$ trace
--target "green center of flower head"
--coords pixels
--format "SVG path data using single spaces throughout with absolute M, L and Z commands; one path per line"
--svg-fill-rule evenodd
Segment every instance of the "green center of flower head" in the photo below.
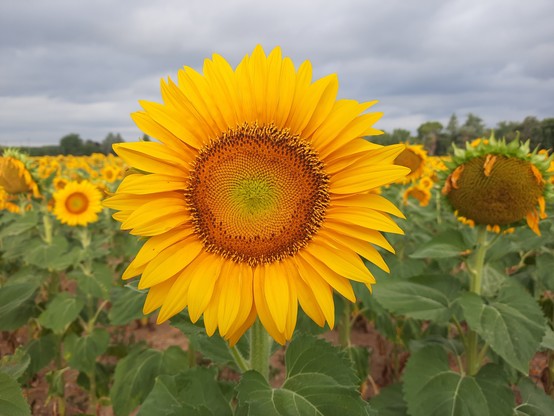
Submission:
M 275 209 L 278 201 L 278 197 L 276 193 L 276 189 L 268 178 L 260 177 L 251 177 L 237 181 L 235 185 L 230 187 L 231 201 L 234 202 L 235 209 L 242 215 L 247 215 L 251 217 L 255 217 Z
M 80 192 L 75 192 L 68 196 L 65 202 L 66 210 L 72 214 L 80 214 L 86 211 L 88 207 L 89 203 L 88 199 L 86 195 Z
M 461 165 L 459 177 L 455 179 L 447 194 L 448 199 L 459 215 L 472 220 L 477 224 L 496 225 L 506 225 L 517 222 L 525 218 L 528 213 L 534 210 L 543 192 L 544 185 L 541 178 L 534 173 L 530 162 L 514 157 L 508 157 L 501 155 L 489 155 L 489 157 L 484 156 L 476 157 Z
M 309 145 L 298 137 L 290 134 L 288 130 L 280 130 L 272 126 L 262 126 L 245 124 L 227 132 L 201 150 L 195 161 L 186 195 L 196 233 L 203 242 L 207 250 L 237 261 L 255 265 L 277 261 L 293 254 L 306 245 L 320 227 L 329 202 L 328 177 L 323 169 L 323 165 Z

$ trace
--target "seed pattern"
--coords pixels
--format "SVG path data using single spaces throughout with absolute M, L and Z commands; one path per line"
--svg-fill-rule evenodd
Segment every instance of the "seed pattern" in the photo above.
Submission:
M 219 254 L 236 262 L 245 262 L 252 266 L 264 263 L 271 263 L 292 255 L 305 246 L 319 229 L 329 203 L 328 184 L 329 180 L 322 163 L 308 143 L 285 129 L 281 130 L 272 125 L 245 124 L 227 131 L 200 151 L 194 163 L 185 195 L 193 220 L 194 229 L 208 251 Z

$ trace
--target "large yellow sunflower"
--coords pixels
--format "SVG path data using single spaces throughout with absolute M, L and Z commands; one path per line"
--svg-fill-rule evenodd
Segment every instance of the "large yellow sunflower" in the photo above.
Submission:
M 87 181 L 78 182 L 74 181 L 66 183 L 65 187 L 55 192 L 53 196 L 55 201 L 54 210 L 54 214 L 61 222 L 71 226 L 86 225 L 98 220 L 98 214 L 102 209 L 101 201 L 102 195 L 100 191 L 94 185 Z
M 25 160 L 25 156 L 14 150 L 6 150 L 3 156 L 0 157 L 0 186 L 4 189 L 6 193 L 11 195 L 24 194 L 29 194 L 36 198 L 40 197 L 38 186 L 24 162 Z
M 233 345 L 257 318 L 278 343 L 284 343 L 290 339 L 296 324 L 298 304 L 319 325 L 334 325 L 333 289 L 351 301 L 356 299 L 349 280 L 363 282 L 369 289 L 375 280 L 359 255 L 388 271 L 387 266 L 374 245 L 394 251 L 381 232 L 402 232 L 389 215 L 403 216 L 391 202 L 370 191 L 404 177 L 409 169 L 392 164 L 404 145 L 382 147 L 367 141 L 362 137 L 382 133 L 371 126 L 381 117 L 381 113 L 363 113 L 376 102 L 361 103 L 351 100 L 337 100 L 338 81 L 334 74 L 313 82 L 311 62 L 304 62 L 297 71 L 291 60 L 276 47 L 268 56 L 259 46 L 233 70 L 220 55 L 204 62 L 203 75 L 188 67 L 178 71 L 178 84 L 170 80 L 161 82 L 163 104 L 141 101 L 144 111 L 133 113 L 132 118 L 146 134 L 161 141 L 116 144 L 113 149 L 136 171 L 124 178 L 115 195 L 104 201 L 105 206 L 120 210 L 113 217 L 122 222 L 121 228 L 148 239 L 122 277 L 126 280 L 141 274 L 139 289 L 149 289 L 143 312 L 149 313 L 159 308 L 158 323 L 167 320 L 187 307 L 192 321 L 197 321 L 202 314 L 207 332 L 211 336 L 217 330 Z

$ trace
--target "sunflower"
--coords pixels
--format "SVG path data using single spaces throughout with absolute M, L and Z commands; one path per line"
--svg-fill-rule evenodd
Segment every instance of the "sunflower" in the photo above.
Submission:
M 141 101 L 144 111 L 135 112 L 131 117 L 146 134 L 161 141 L 115 144 L 113 149 L 132 169 L 104 205 L 119 210 L 114 216 L 125 231 L 149 238 L 124 273 L 124 280 L 140 275 L 139 289 L 149 289 L 143 312 L 148 313 L 160 308 L 157 323 L 164 322 L 187 307 L 193 323 L 203 316 L 207 334 L 212 335 L 216 330 L 233 345 L 258 317 L 275 341 L 283 344 L 291 338 L 296 324 L 298 305 L 319 325 L 334 325 L 333 289 L 351 301 L 356 301 L 350 280 L 362 282 L 370 289 L 375 280 L 359 255 L 388 271 L 387 266 L 374 245 L 394 251 L 381 232 L 403 233 L 389 215 L 403 216 L 390 201 L 370 191 L 406 176 L 408 169 L 392 163 L 405 146 L 379 146 L 362 137 L 382 133 L 371 126 L 381 117 L 381 113 L 363 113 L 376 102 L 359 103 L 352 100 L 337 100 L 338 80 L 334 74 L 312 82 L 312 66 L 308 60 L 296 70 L 292 62 L 277 47 L 267 56 L 259 46 L 234 69 L 219 54 L 205 61 L 202 74 L 186 67 L 178 72 L 178 84 L 169 79 L 161 82 L 163 104 Z
M 536 152 L 529 153 L 529 142 L 523 144 L 517 139 L 508 144 L 503 140 L 497 140 L 492 136 L 488 139 L 482 140 L 476 144 L 467 144 L 465 150 L 455 148 L 452 161 L 448 163 L 449 168 L 442 192 L 458 215 L 470 223 L 486 225 L 489 230 L 496 232 L 525 220 L 530 228 L 540 236 L 539 220 L 545 218 L 545 201 L 552 193 L 548 170 L 552 158 Z
M 17 151 L 12 149 L 7 149 L 0 158 L 0 187 L 2 187 L 6 193 L 12 195 L 25 194 L 29 194 L 36 198 L 40 198 L 40 193 L 37 184 L 33 178 L 31 173 L 26 164 L 28 161 L 26 156 Z
M 60 221 L 71 226 L 83 225 L 83 226 L 98 220 L 98 214 L 102 209 L 101 201 L 102 197 L 101 193 L 94 185 L 87 181 L 77 182 L 73 181 L 67 183 L 64 188 L 54 193 L 53 197 L 55 201 L 54 210 L 54 214 Z
M 426 151 L 422 145 L 415 145 L 406 143 L 405 149 L 398 155 L 394 161 L 396 165 L 404 166 L 410 169 L 410 173 L 401 181 L 404 183 L 412 182 L 418 179 L 423 175 L 428 157 Z

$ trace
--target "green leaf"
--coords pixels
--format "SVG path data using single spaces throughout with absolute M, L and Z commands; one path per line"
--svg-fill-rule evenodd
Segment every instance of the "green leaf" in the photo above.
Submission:
M 25 282 L 5 286 L 0 288 L 0 330 L 14 330 L 25 324 L 32 315 L 35 309 L 34 298 L 38 285 L 33 282 Z
M 517 385 L 520 391 L 522 403 L 514 408 L 516 415 L 521 416 L 552 416 L 554 407 L 554 400 L 550 397 L 542 390 L 537 388 L 533 382 L 526 378 L 522 378 Z
M 459 256 L 468 249 L 468 247 L 464 240 L 462 235 L 459 231 L 453 230 L 448 230 L 432 238 L 428 241 L 424 243 L 409 256 L 412 258 L 434 258 L 432 259 L 455 257 Z
M 111 325 L 126 325 L 134 320 L 144 317 L 142 310 L 146 296 L 146 294 L 130 287 L 113 287 L 110 296 L 110 298 L 112 305 L 108 315 Z
M 77 317 L 84 306 L 83 301 L 66 292 L 63 292 L 56 295 L 50 302 L 43 313 L 39 316 L 38 321 L 43 327 L 48 328 L 61 335 L 65 330 Z
M 554 350 L 554 332 L 548 325 L 546 328 L 546 332 L 541 342 L 541 348 L 552 350 Z
M 50 333 L 49 334 L 43 335 L 39 338 L 32 341 L 27 345 L 25 349 L 27 353 L 31 358 L 31 362 L 26 372 L 30 376 L 32 376 L 51 362 L 56 355 L 59 347 L 59 337 L 54 334 Z
M 159 415 L 180 415 L 184 414 L 198 415 L 231 416 L 232 412 L 229 402 L 224 396 L 217 381 L 217 370 L 213 368 L 205 368 L 197 367 L 173 376 L 159 376 L 154 387 L 142 406 L 138 416 Z
M 402 384 L 398 383 L 382 388 L 379 394 L 370 400 L 370 405 L 377 410 L 379 416 L 407 416 L 407 406 L 404 400 L 402 389 Z
M 507 277 L 506 273 L 500 268 L 493 265 L 489 263 L 485 265 L 483 269 L 482 282 L 482 295 L 486 297 L 492 297 L 496 295 L 506 281 Z
M 17 380 L 26 370 L 30 363 L 30 357 L 23 348 L 19 347 L 12 355 L 6 355 L 0 359 L 0 372 L 7 374 Z
M 84 294 L 103 299 L 109 298 L 108 297 L 109 292 L 114 280 L 114 274 L 112 269 L 106 264 L 97 262 L 98 263 L 93 263 L 91 272 L 85 271 L 79 268 L 75 269 L 68 273 L 68 277 L 77 281 L 77 286 L 79 291 Z
M 148 395 L 153 388 L 156 377 L 163 374 L 175 374 L 183 369 L 186 364 L 185 360 L 181 366 L 175 364 L 175 351 L 169 352 L 170 357 L 164 357 L 165 353 L 150 349 L 145 350 L 136 350 L 118 362 L 115 370 L 114 381 L 110 394 L 115 414 L 125 416 L 130 414 Z
M 0 231 L 0 239 L 14 236 L 19 235 L 37 226 L 39 219 L 37 211 L 28 211 L 23 215 L 17 215 L 16 219 Z
M 554 270 L 554 256 L 549 253 L 543 253 L 536 257 L 536 274 L 538 279 L 541 284 L 540 286 L 548 290 L 554 291 L 554 273 L 551 271 Z
M 90 334 L 78 336 L 76 333 L 70 333 L 64 340 L 64 357 L 71 367 L 83 372 L 90 372 L 96 364 L 97 357 L 101 355 L 107 350 L 109 343 L 109 334 L 105 329 L 95 328 Z
M 351 361 L 354 369 L 359 380 L 366 380 L 369 373 L 370 368 L 369 359 L 371 350 L 366 347 L 350 346 L 346 350 Z
M 447 353 L 441 347 L 428 347 L 414 352 L 409 360 L 404 373 L 404 397 L 407 403 L 408 411 L 411 416 L 441 416 L 445 415 L 460 416 L 503 416 L 511 414 L 514 403 L 514 398 L 507 381 L 499 367 L 484 367 L 476 377 L 472 377 L 458 373 L 450 369 Z
M 541 310 L 535 301 L 522 287 L 515 283 L 509 282 L 501 288 L 497 298 L 487 304 L 482 298 L 472 293 L 465 293 L 460 300 L 464 316 L 470 328 L 478 333 L 480 337 L 488 343 L 493 351 L 500 356 L 509 364 L 522 373 L 527 374 L 530 360 L 538 349 L 545 332 L 545 320 Z
M 29 405 L 23 396 L 21 389 L 16 380 L 9 375 L 0 372 L 0 415 L 13 416 L 30 416 L 31 414 Z
M 39 239 L 35 239 L 29 242 L 24 255 L 24 259 L 30 264 L 43 269 L 59 270 L 63 270 L 72 264 L 76 258 L 78 249 L 68 252 L 68 242 L 65 237 L 58 235 L 53 237 L 51 244 L 48 244 Z
M 333 347 L 324 341 L 307 335 L 302 335 L 292 340 L 287 350 L 285 359 L 287 368 L 287 377 L 282 387 L 277 389 L 272 388 L 264 378 L 255 371 L 249 371 L 243 374 L 241 381 L 237 387 L 239 406 L 237 415 L 291 416 L 302 415 L 324 416 L 347 415 L 370 415 L 371 410 L 369 406 L 361 397 L 357 388 L 358 380 L 346 354 Z
M 393 313 L 407 316 L 415 319 L 432 320 L 438 322 L 445 322 L 449 320 L 452 314 L 451 307 L 459 292 L 460 286 L 457 280 L 440 276 L 421 276 L 409 279 L 393 279 L 380 281 L 374 288 L 374 296 L 376 300 L 388 310 Z
M 197 325 L 191 323 L 184 314 L 181 314 L 171 319 L 171 325 L 181 330 L 187 337 L 196 350 L 201 352 L 203 356 L 220 365 L 230 365 L 235 368 L 234 360 L 225 341 L 217 334 L 209 337 L 207 335 L 201 321 L 196 324 Z

